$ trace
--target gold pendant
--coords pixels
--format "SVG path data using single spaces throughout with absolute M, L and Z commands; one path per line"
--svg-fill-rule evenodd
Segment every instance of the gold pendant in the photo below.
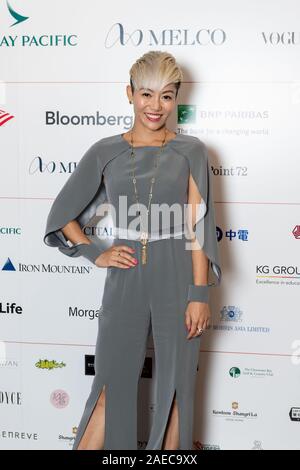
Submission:
M 148 233 L 147 235 L 144 231 L 141 236 L 140 241 L 141 242 L 143 246 L 142 247 L 142 263 L 143 265 L 147 263 L 147 251 Z

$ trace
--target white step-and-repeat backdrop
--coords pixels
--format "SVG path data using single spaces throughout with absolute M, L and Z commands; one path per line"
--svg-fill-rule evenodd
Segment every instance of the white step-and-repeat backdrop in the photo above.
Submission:
M 166 50 L 174 55 L 182 67 L 185 75 L 173 120 L 168 123 L 171 129 L 200 137 L 209 148 L 223 276 L 222 286 L 211 297 L 212 327 L 203 337 L 199 358 L 194 437 L 195 449 L 300 449 L 300 328 L 299 305 L 300 281 L 300 159 L 300 95 L 299 26 L 300 4 L 295 0 L 238 1 L 198 0 L 184 4 L 178 0 L 142 4 L 135 0 L 128 2 L 73 1 L 3 0 L 0 4 L 0 211 L 1 215 L 0 234 L 0 449 L 71 449 L 94 374 L 93 363 L 98 318 L 106 270 L 97 268 L 84 258 L 70 258 L 43 244 L 46 219 L 52 202 L 90 144 L 103 137 L 127 131 L 133 124 L 133 114 L 125 92 L 131 65 L 147 50 Z M 145 447 L 154 409 L 155 356 L 151 336 L 140 383 L 139 412 L 139 447 Z

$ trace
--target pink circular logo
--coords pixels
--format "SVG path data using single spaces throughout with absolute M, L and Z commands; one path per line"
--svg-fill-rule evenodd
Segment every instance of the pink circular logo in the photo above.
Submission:
M 58 390 L 60 389 L 53 391 L 50 396 L 50 401 L 53 406 L 59 409 L 65 408 L 69 403 L 69 395 L 63 390 Z

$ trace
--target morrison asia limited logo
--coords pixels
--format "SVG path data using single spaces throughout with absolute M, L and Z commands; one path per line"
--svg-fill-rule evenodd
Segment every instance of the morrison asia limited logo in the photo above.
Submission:
M 5 47 L 9 48 L 18 46 L 23 47 L 60 47 L 78 46 L 78 36 L 75 34 L 57 34 L 43 34 L 39 35 L 31 34 L 30 35 L 24 34 L 18 35 L 8 34 L 0 35 L 0 48 Z M 20 24 L 24 24 L 30 17 L 25 14 L 22 7 L 17 7 L 18 3 L 17 0 L 7 0 L 1 3 L 0 10 L 0 33 L 5 28 L 13 28 L 13 31 L 17 31 Z M 45 15 L 46 19 L 47 15 Z

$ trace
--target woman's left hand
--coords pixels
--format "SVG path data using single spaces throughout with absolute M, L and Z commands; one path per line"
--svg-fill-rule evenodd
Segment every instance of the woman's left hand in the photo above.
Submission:
M 187 339 L 201 335 L 197 329 L 197 326 L 201 330 L 202 328 L 203 332 L 206 328 L 208 328 L 211 315 L 208 303 L 201 302 L 195 301 L 189 301 L 185 314 L 185 322 L 186 326 L 189 331 Z

